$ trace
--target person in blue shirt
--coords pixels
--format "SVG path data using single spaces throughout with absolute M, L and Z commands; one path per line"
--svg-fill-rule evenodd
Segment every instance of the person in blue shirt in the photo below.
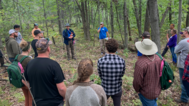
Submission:
M 19 32 L 20 30 L 20 25 L 14 25 L 14 29 L 17 33 L 18 31 L 18 36 L 14 39 L 16 40 L 19 45 L 23 39 L 21 33 Z
M 103 56 L 105 53 L 105 38 L 108 36 L 109 39 L 109 35 L 108 30 L 105 26 L 104 28 L 104 23 L 102 22 L 101 21 L 100 26 L 98 29 L 99 37 L 100 41 L 101 53 Z
M 76 36 L 73 30 L 69 28 L 71 27 L 70 26 L 67 22 L 66 27 L 67 28 L 63 31 L 64 43 L 66 44 L 66 48 L 67 52 L 68 62 L 70 59 L 70 53 L 69 48 L 71 48 L 72 59 L 76 60 L 74 53 L 74 37 Z
M 150 33 L 146 31 L 142 34 L 142 40 L 145 39 L 150 39 Z M 137 55 L 138 57 L 138 58 L 142 56 L 143 54 L 138 51 Z

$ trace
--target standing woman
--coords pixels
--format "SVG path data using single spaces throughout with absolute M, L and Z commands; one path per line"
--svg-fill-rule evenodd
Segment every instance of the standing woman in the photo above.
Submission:
M 91 59 L 84 59 L 79 63 L 78 70 L 78 78 L 74 83 L 74 84 L 67 89 L 66 96 L 66 106 L 107 106 L 107 98 L 105 92 L 101 86 L 96 84 L 94 84 L 91 82 L 90 81 L 90 76 L 92 75 L 93 71 L 93 63 Z
M 31 50 L 31 48 L 30 43 L 27 42 L 23 40 L 20 44 L 20 47 L 22 51 L 22 54 L 18 56 L 18 61 L 20 61 L 24 56 L 28 56 Z M 24 86 L 22 88 L 23 94 L 24 92 L 25 100 L 25 106 L 32 106 L 32 97 L 27 86 L 26 87 L 26 83 L 23 79 L 22 81 L 24 84 Z M 28 63 L 31 59 L 32 58 L 28 57 L 24 59 L 22 63 L 21 63 L 24 70 L 25 70 Z

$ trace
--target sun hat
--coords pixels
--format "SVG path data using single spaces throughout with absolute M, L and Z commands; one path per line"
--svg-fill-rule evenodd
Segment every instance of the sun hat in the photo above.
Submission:
M 67 27 L 71 25 L 68 23 L 64 26 Z
M 135 45 L 138 51 L 142 53 L 144 55 L 152 55 L 158 52 L 158 50 L 157 46 L 154 42 L 149 39 L 144 39 L 143 41 L 139 41 L 135 43 Z
M 52 41 L 49 40 L 49 38 L 41 38 L 40 40 L 36 42 L 36 46 L 37 50 L 38 53 L 42 53 L 46 52 L 46 51 L 50 44 L 52 44 Z
M 16 32 L 14 29 L 10 29 L 9 31 L 9 35 L 10 35 Z

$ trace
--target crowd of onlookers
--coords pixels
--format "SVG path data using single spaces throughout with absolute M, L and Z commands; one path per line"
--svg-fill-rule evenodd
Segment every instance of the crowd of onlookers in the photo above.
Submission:
M 53 44 L 48 38 L 44 38 L 43 32 L 39 29 L 37 23 L 34 24 L 34 28 L 32 31 L 33 41 L 29 43 L 25 41 L 19 31 L 21 26 L 15 24 L 14 29 L 9 30 L 9 37 L 6 38 L 6 48 L 8 56 L 10 61 L 13 62 L 15 57 L 19 54 L 18 61 L 24 57 L 29 55 L 32 48 L 33 48 L 35 54 L 33 59 L 30 57 L 28 57 L 21 63 L 24 69 L 24 75 L 26 80 L 23 79 L 22 81 L 24 85 L 22 88 L 25 98 L 25 106 L 30 106 L 34 105 L 41 106 L 63 106 L 65 102 L 66 106 L 107 106 L 107 99 L 111 97 L 113 101 L 114 106 L 121 106 L 122 86 L 122 78 L 125 74 L 126 66 L 125 60 L 116 54 L 119 46 L 118 42 L 114 39 L 110 39 L 109 36 L 108 29 L 101 22 L 98 31 L 100 40 L 101 50 L 103 57 L 98 60 L 97 65 L 98 74 L 101 80 L 101 85 L 97 85 L 90 81 L 90 77 L 93 73 L 93 61 L 90 59 L 85 59 L 81 60 L 78 66 L 77 71 L 78 76 L 76 81 L 74 81 L 73 85 L 67 88 L 64 82 L 65 79 L 64 74 L 58 62 L 50 59 L 49 56 L 51 51 L 50 44 Z M 133 86 L 139 97 L 143 105 L 144 106 L 157 106 L 156 102 L 161 92 L 160 75 L 160 68 L 162 60 L 157 54 L 158 50 L 157 46 L 150 38 L 150 33 L 145 31 L 142 35 L 142 41 L 136 42 L 135 45 L 138 51 L 138 59 L 135 64 L 134 71 L 134 75 Z M 166 37 L 167 39 L 167 43 L 163 53 L 162 54 L 163 58 L 169 47 L 171 52 L 173 64 L 179 68 L 180 79 L 182 91 L 180 99 L 176 100 L 176 102 L 181 103 L 187 103 L 189 94 L 189 26 L 181 33 L 183 38 L 177 45 L 177 32 L 174 28 L 174 24 L 171 24 Z M 70 60 L 70 54 L 69 49 L 71 47 L 72 59 L 76 59 L 74 53 L 74 39 L 75 35 L 74 31 L 70 29 L 70 25 L 66 23 L 66 28 L 63 32 L 64 42 L 66 44 L 68 60 Z M 108 33 L 108 38 L 106 41 L 106 36 Z M 27 83 L 29 83 L 29 88 L 27 87 Z M 32 101 L 32 95 L 35 98 Z M 107 53 L 104 52 L 107 50 Z M 31 93 L 28 91 L 31 90 Z

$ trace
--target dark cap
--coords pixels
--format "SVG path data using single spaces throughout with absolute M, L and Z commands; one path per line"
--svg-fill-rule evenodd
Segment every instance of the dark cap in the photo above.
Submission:
M 46 51 L 50 44 L 52 44 L 52 41 L 49 40 L 49 38 L 42 38 L 36 42 L 36 46 L 37 50 L 38 53 L 42 53 L 46 52 Z
M 43 33 L 39 30 L 35 30 L 34 33 L 35 37 L 36 36 L 41 33 Z
M 38 24 L 36 23 L 34 23 L 34 26 L 38 26 Z
M 183 34 L 183 32 L 180 32 L 180 34 Z
M 150 38 L 150 33 L 146 31 L 142 34 L 142 37 L 146 38 Z

